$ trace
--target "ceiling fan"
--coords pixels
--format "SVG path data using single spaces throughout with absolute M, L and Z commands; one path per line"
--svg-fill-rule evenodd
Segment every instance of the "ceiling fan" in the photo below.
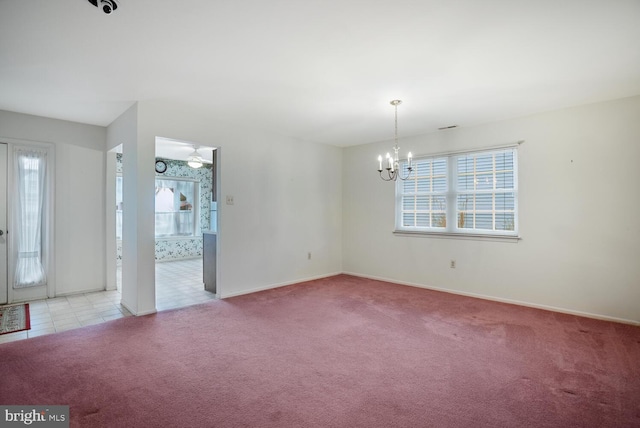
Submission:
M 199 146 L 195 145 L 193 145 L 193 147 L 194 151 L 187 157 L 187 163 L 190 167 L 195 168 L 201 168 L 204 163 L 211 164 L 214 162 L 205 159 L 204 160 L 198 151 Z

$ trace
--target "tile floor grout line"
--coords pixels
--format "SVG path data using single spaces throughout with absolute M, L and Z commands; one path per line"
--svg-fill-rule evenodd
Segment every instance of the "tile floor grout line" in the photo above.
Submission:
M 30 302 L 31 324 L 30 330 L 0 335 L 0 344 L 16 340 L 20 340 L 97 324 L 133 315 L 120 304 L 121 295 L 119 290 L 107 290 L 38 300 Z M 202 264 L 202 259 L 183 260 L 163 263 L 161 267 L 156 266 L 156 309 L 160 311 L 184 307 L 212 301 L 215 297 L 205 290 L 201 280 Z M 118 266 L 118 287 L 121 283 L 121 266 Z

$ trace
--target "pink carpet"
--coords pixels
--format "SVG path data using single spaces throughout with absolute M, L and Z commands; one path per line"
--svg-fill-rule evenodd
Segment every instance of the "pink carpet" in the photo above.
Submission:
M 138 318 L 127 318 L 77 330 L 0 345 L 0 404 L 70 405 L 71 426 L 78 427 L 586 427 L 640 427 L 640 328 L 340 275 L 335 277 Z

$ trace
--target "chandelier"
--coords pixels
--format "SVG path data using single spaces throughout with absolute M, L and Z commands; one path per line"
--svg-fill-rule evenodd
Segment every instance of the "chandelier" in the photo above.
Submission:
M 398 154 L 399 150 L 398 143 L 397 118 L 397 106 L 403 102 L 400 100 L 393 100 L 389 103 L 395 107 L 395 144 L 393 148 L 394 152 L 393 158 L 390 153 L 386 153 L 385 166 L 383 170 L 383 160 L 382 156 L 378 156 L 379 167 L 378 169 L 381 178 L 385 181 L 396 181 L 398 177 L 402 180 L 405 180 L 409 178 L 413 169 L 412 164 L 412 155 L 410 151 L 407 157 L 408 163 L 407 167 L 408 173 L 404 178 L 399 170 L 399 159 Z M 386 174 L 382 174 L 384 170 L 386 170 Z

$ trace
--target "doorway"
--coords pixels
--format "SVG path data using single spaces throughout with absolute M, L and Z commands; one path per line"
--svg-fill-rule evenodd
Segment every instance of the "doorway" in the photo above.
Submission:
M 53 203 L 52 199 L 54 168 L 55 160 L 52 145 L 45 143 L 31 143 L 27 144 L 9 141 L 0 145 L 0 251 L 0 304 L 28 301 L 53 297 L 55 293 L 53 266 Z
M 156 310 L 162 310 L 202 303 L 218 296 L 204 289 L 202 256 L 203 234 L 217 231 L 217 197 L 218 169 L 215 165 L 220 159 L 214 156 L 215 148 L 196 145 L 192 143 L 156 137 L 155 224 L 155 284 Z M 126 184 L 127 173 L 124 169 L 123 147 L 117 147 L 108 153 L 107 162 L 107 267 L 107 288 L 122 292 L 122 265 L 127 261 L 122 259 L 123 234 L 122 229 L 124 221 L 123 189 Z M 202 164 L 197 167 L 191 165 L 194 151 Z
M 215 233 L 217 222 L 215 179 L 215 148 L 200 145 L 196 143 L 160 137 L 156 137 L 155 240 L 155 267 L 156 305 L 157 311 L 199 303 L 215 297 L 215 293 L 205 291 L 203 276 L 203 243 L 205 234 Z

